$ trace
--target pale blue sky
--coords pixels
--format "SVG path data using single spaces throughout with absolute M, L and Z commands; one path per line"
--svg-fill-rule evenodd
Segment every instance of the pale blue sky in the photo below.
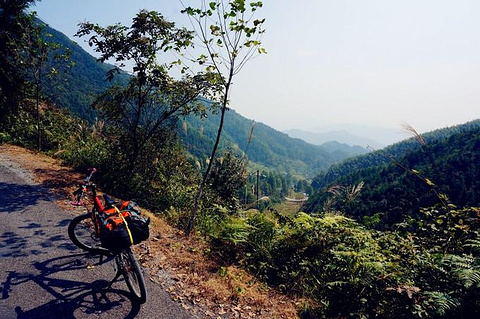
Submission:
M 465 122 L 479 117 L 480 85 L 480 0 L 362 0 L 274 0 L 264 0 L 264 7 L 258 13 L 258 17 L 265 17 L 267 30 L 262 41 L 268 53 L 253 59 L 235 79 L 231 99 L 233 108 L 243 115 L 281 130 L 296 128 L 314 131 L 323 131 L 335 124 L 352 124 L 399 129 L 401 123 L 407 122 L 421 132 Z M 118 22 L 129 24 L 133 16 L 142 8 L 159 11 L 167 18 L 187 27 L 185 18 L 179 13 L 181 6 L 179 0 L 84 0 L 80 1 L 60 0 L 43 0 L 34 7 L 40 18 L 72 38 L 79 22 L 88 21 L 106 25 Z M 83 46 L 82 40 L 75 39 Z

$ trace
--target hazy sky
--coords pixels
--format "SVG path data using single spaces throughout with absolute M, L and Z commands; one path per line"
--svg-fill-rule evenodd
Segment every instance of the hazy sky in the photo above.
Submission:
M 262 41 L 268 53 L 252 60 L 234 80 L 231 106 L 242 115 L 281 130 L 296 128 L 314 131 L 325 131 L 327 126 L 338 124 L 352 124 L 399 129 L 401 122 L 409 123 L 421 132 L 465 122 L 479 117 L 480 85 L 480 0 L 302 0 L 263 0 L 264 5 L 256 17 L 265 17 L 266 32 Z M 33 8 L 43 20 L 70 37 L 75 33 L 79 22 L 88 21 L 106 25 L 118 22 L 130 24 L 132 17 L 142 8 L 159 11 L 168 19 L 180 26 L 186 25 L 185 17 L 180 14 L 181 6 L 178 0 L 76 0 L 42 0 Z M 75 39 L 84 47 L 83 39 Z

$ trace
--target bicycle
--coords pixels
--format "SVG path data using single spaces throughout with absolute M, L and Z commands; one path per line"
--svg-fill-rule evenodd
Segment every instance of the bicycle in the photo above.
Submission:
M 103 205 L 97 195 L 96 185 L 90 181 L 93 175 L 97 170 L 93 167 L 88 175 L 78 189 L 74 193 L 76 202 L 70 203 L 75 206 L 84 206 L 88 209 L 87 205 L 82 201 L 86 197 L 87 190 L 91 191 L 93 203 L 93 208 L 85 214 L 80 215 L 72 219 L 68 227 L 68 236 L 75 245 L 84 250 L 101 256 L 114 256 L 115 261 L 117 268 L 115 278 L 110 282 L 110 286 L 122 275 L 129 290 L 134 296 L 138 303 L 145 303 L 147 293 L 143 273 L 141 268 L 130 246 L 122 250 L 117 253 L 113 253 L 108 249 L 102 246 L 100 238 L 102 223 L 104 219 L 113 213 L 121 211 L 117 206 L 117 202 L 113 201 L 108 195 L 103 194 L 105 205 Z M 120 207 L 126 206 L 124 202 Z

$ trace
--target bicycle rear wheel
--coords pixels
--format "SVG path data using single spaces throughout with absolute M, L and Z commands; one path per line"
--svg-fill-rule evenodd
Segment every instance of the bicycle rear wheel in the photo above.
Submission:
M 130 246 L 129 247 L 117 255 L 117 261 L 124 277 L 126 283 L 130 291 L 135 297 L 139 303 L 146 303 L 146 288 L 143 273 L 141 268 Z
M 68 227 L 68 233 L 69 237 L 74 244 L 80 248 L 86 251 L 94 253 L 105 254 L 109 254 L 109 251 L 101 246 L 100 239 L 96 235 L 92 219 L 91 218 L 91 213 L 87 213 L 73 218 Z

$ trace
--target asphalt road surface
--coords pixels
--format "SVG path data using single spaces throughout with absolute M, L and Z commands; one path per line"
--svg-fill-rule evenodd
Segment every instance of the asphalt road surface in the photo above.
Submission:
M 114 263 L 111 259 L 100 263 L 99 257 L 90 255 L 77 248 L 68 238 L 67 228 L 73 214 L 61 210 L 54 203 L 47 190 L 33 183 L 30 174 L 17 165 L 0 156 L 0 319 L 21 318 L 145 318 L 153 319 L 170 318 L 193 318 L 185 310 L 176 303 L 161 289 L 160 285 L 150 282 L 146 276 L 147 292 L 147 303 L 140 305 L 134 303 L 124 281 L 118 281 L 108 288 L 109 281 L 115 276 Z

